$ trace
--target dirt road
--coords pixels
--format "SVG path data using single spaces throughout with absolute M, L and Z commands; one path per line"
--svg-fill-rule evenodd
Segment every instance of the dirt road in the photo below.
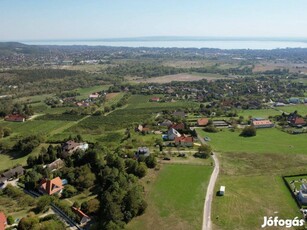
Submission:
M 219 173 L 219 162 L 217 157 L 215 156 L 217 155 L 213 155 L 212 157 L 214 161 L 215 166 L 213 171 L 207 188 L 206 197 L 204 205 L 203 222 L 202 230 L 211 230 L 211 208 L 213 196 L 215 195 L 214 187 Z
M 219 172 L 219 163 L 218 159 L 215 154 L 211 156 L 213 157 L 214 163 L 214 169 L 210 178 L 210 180 L 207 188 L 205 201 L 204 205 L 203 220 L 202 230 L 210 230 L 212 229 L 211 222 L 211 208 L 213 196 L 215 195 L 214 189 L 215 185 Z M 207 144 L 205 140 L 199 135 L 198 134 L 198 138 L 202 144 Z

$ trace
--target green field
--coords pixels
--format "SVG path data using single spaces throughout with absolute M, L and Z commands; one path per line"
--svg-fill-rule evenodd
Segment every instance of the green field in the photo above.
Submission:
M 24 136 L 33 135 L 47 135 L 51 133 L 53 131 L 61 128 L 68 123 L 70 123 L 70 121 L 49 120 L 30 120 L 32 121 L 27 121 L 23 123 L 15 122 L 6 122 L 4 121 L 0 123 L 2 125 L 8 127 L 12 130 L 12 134 L 15 135 L 20 135 Z
M 290 113 L 296 111 L 298 111 L 298 115 L 299 114 L 303 116 L 306 116 L 307 114 L 307 105 L 305 104 L 301 104 L 299 105 L 295 105 L 280 107 L 280 111 L 281 110 L 285 112 Z
M 155 95 L 151 95 L 147 96 L 141 95 L 132 95 L 128 103 L 128 109 L 137 109 L 156 108 L 167 109 L 167 108 L 175 110 L 176 108 L 178 109 L 182 109 L 186 108 L 199 106 L 199 104 L 195 102 L 187 101 L 166 102 L 149 102 L 150 98 L 155 97 L 162 97 L 162 95 L 157 94 Z
M 206 188 L 212 171 L 212 167 L 206 166 L 167 164 L 163 166 L 157 174 L 156 180 L 151 184 L 147 185 L 148 189 L 147 197 L 148 207 L 145 214 L 135 219 L 130 223 L 128 224 L 127 229 L 201 229 L 203 208 Z
M 233 152 L 260 153 L 270 153 L 301 154 L 307 154 L 306 141 L 307 135 L 303 134 L 299 135 L 294 135 L 288 134 L 279 130 L 275 128 L 270 128 L 268 129 L 258 129 L 256 137 L 243 137 L 239 136 L 241 132 L 231 132 L 230 130 L 226 129 L 217 133 L 211 133 L 205 132 L 201 129 L 197 129 L 197 132 L 203 137 L 207 136 L 211 138 L 210 146 L 211 144 L 215 151 L 222 152 Z
M 18 164 L 25 165 L 27 161 L 27 159 L 30 155 L 35 156 L 39 155 L 40 152 L 42 147 L 48 148 L 47 147 L 49 146 L 46 144 L 41 144 L 41 145 L 34 149 L 33 152 L 25 156 L 20 156 L 20 153 L 16 152 L 10 153 L 10 155 L 4 154 L 0 154 L 0 171 L 12 168 Z
M 280 115 L 282 113 L 278 111 L 273 109 L 259 109 L 257 110 L 239 110 L 238 112 L 238 116 L 242 116 L 246 119 L 250 118 L 248 117 L 259 118 L 268 118 L 270 116 Z
M 88 98 L 91 93 L 93 93 L 104 90 L 108 90 L 110 86 L 111 85 L 99 85 L 95 86 L 86 88 L 82 88 L 75 90 L 74 91 L 80 94 L 80 95 L 75 98 L 79 99 L 83 99 Z
M 243 229 L 261 229 L 260 225 L 263 223 L 263 216 L 279 216 L 279 218 L 290 219 L 297 216 L 301 219 L 302 215 L 297 206 L 288 189 L 285 185 L 282 179 L 282 174 L 295 173 L 299 173 L 306 172 L 307 155 L 296 155 L 274 154 L 228 153 L 218 154 L 221 164 L 221 171 L 216 184 L 215 191 L 218 191 L 221 185 L 226 186 L 225 192 L 225 196 L 221 197 L 214 196 L 212 212 L 213 229 Z

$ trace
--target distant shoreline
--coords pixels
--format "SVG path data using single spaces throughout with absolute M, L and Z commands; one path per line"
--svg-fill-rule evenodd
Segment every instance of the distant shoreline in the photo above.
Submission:
M 196 38 L 192 39 L 176 38 L 167 38 L 163 40 L 161 36 L 160 38 L 149 39 L 151 38 L 117 39 L 100 39 L 78 40 L 80 39 L 72 40 L 54 40 L 18 41 L 25 44 L 32 45 L 52 45 L 67 46 L 76 45 L 99 46 L 126 47 L 130 47 L 165 48 L 206 48 L 229 49 L 262 49 L 267 50 L 289 48 L 307 48 L 307 40 L 301 39 L 295 39 L 289 40 L 278 38 L 280 39 L 274 38 L 271 39 L 267 38 L 257 38 L 251 39 L 243 38 L 239 38 L 236 40 L 233 38 L 210 38 Z

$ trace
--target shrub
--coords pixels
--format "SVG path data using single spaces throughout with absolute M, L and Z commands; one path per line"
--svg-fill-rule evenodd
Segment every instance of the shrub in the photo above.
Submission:
M 245 137 L 249 137 L 256 136 L 256 128 L 253 126 L 246 126 L 242 131 L 240 135 L 241 136 Z
M 14 224 L 15 221 L 13 217 L 12 216 L 8 216 L 7 218 L 7 222 L 9 226 L 10 225 Z
M 204 131 L 212 133 L 214 133 L 218 132 L 218 129 L 213 126 L 214 125 L 210 125 L 206 127 L 205 126 Z

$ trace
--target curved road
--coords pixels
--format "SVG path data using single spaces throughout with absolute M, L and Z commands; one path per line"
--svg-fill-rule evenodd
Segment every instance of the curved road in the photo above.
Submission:
M 209 183 L 207 189 L 206 196 L 204 204 L 203 221 L 202 230 L 211 230 L 211 207 L 213 196 L 215 195 L 214 190 L 215 185 L 219 172 L 219 163 L 218 159 L 214 153 L 212 156 L 212 157 L 214 161 L 214 165 L 215 165 L 214 169 L 211 175 Z M 199 135 L 197 135 L 201 143 L 205 145 L 207 144 L 205 140 Z

